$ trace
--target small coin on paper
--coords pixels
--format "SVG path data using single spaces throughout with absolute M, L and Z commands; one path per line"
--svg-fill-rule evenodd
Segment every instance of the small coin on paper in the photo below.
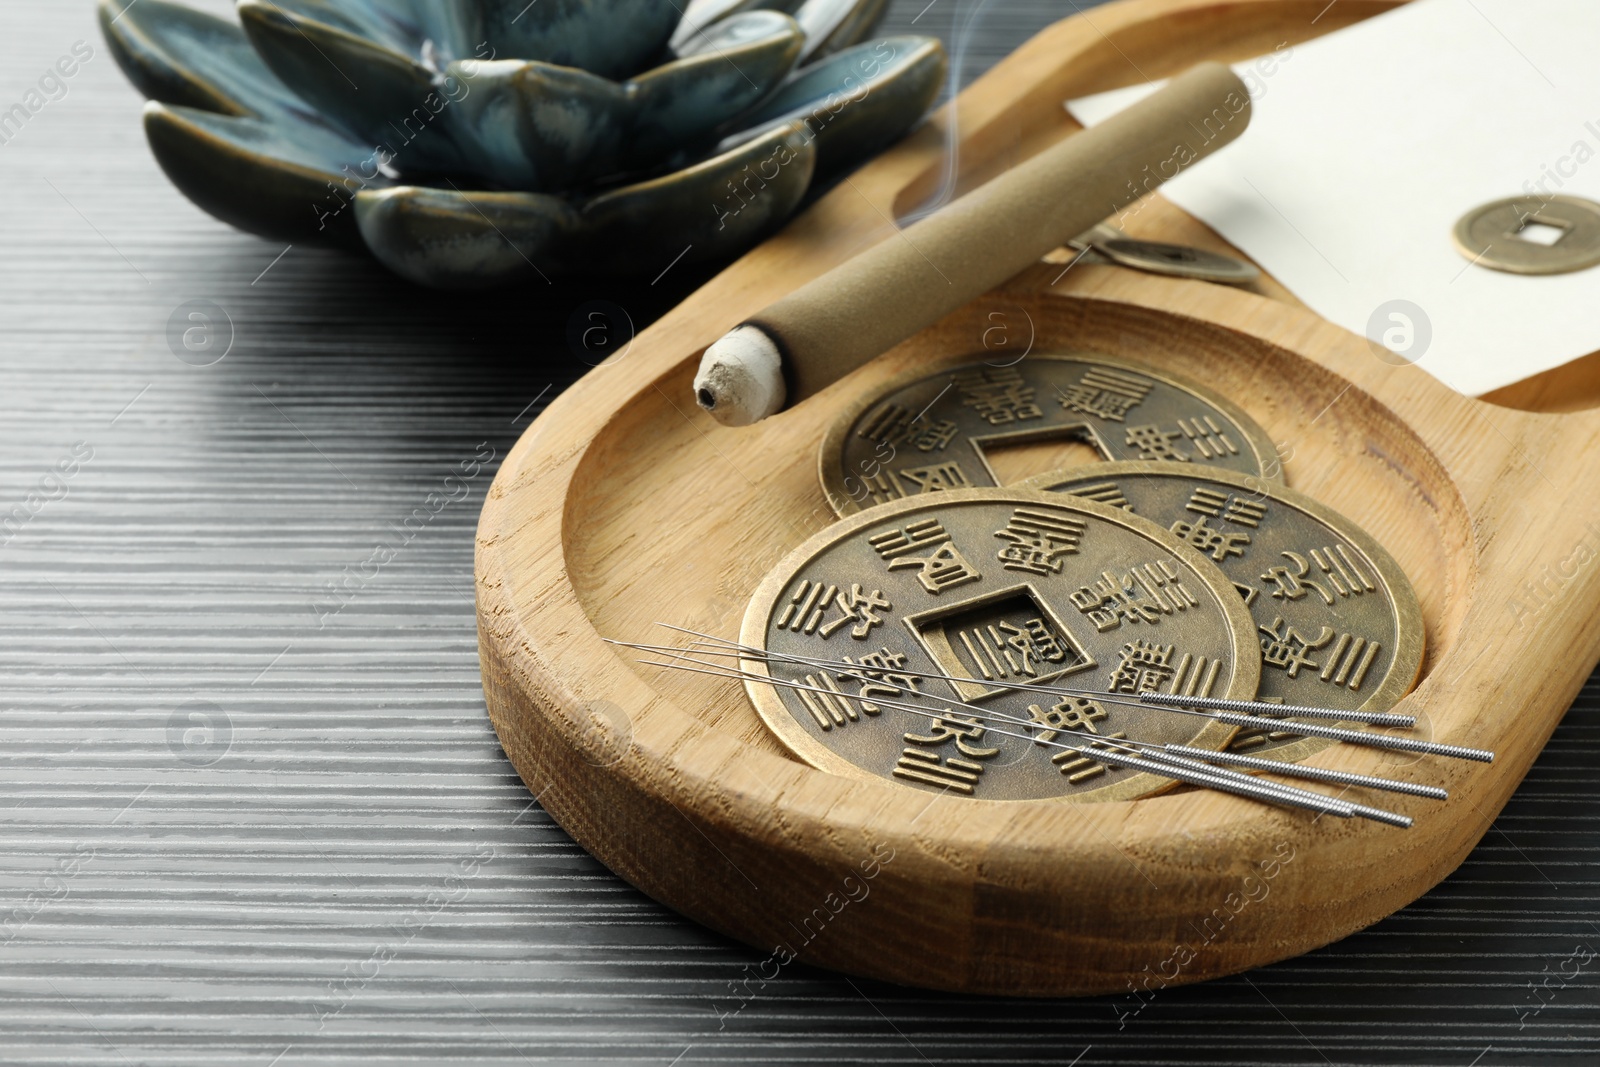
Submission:
M 1138 706 L 1139 693 L 1154 692 L 1250 699 L 1256 692 L 1261 660 L 1248 610 L 1232 584 L 1207 558 L 1153 523 L 1116 508 L 1069 496 L 993 488 L 961 490 L 887 504 L 837 522 L 791 552 L 763 581 L 745 615 L 741 640 L 772 655 L 749 670 L 795 686 L 746 681 L 760 717 L 795 755 L 819 769 L 980 799 L 1128 800 L 1170 787 L 1170 779 L 1095 761 L 1095 746 L 1122 739 L 1221 748 L 1235 731 L 1212 720 Z
M 1112 463 L 1039 476 L 1018 487 L 1078 495 L 1151 519 L 1214 562 L 1235 586 L 1249 608 L 1263 658 L 1258 700 L 1351 711 L 1382 712 L 1392 708 L 1415 684 L 1424 658 L 1424 625 L 1416 596 L 1400 565 L 1374 539 L 1349 518 L 1299 492 L 1257 478 L 1153 463 Z M 1269 730 L 1245 730 L 1230 742 L 1231 750 L 1277 759 L 1298 760 L 1334 742 Z
M 1095 353 L 1078 352 L 1057 354 L 1033 353 L 1008 365 L 978 362 L 898 378 L 837 417 L 820 448 L 819 467 L 823 487 L 835 511 L 843 516 L 880 503 L 948 490 L 1002 484 L 991 461 L 999 450 L 1054 441 L 1081 441 L 1107 460 L 1144 460 L 1180 463 L 1198 470 L 1221 469 L 1282 480 L 1277 451 L 1265 432 L 1241 409 L 1206 389 L 1168 373 Z

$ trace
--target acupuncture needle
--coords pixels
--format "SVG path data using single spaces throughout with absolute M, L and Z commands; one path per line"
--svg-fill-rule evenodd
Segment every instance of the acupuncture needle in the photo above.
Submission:
M 1107 744 L 1127 748 L 1136 746 L 1152 758 L 1196 767 L 1195 760 L 1189 757 L 1188 753 L 1204 753 L 1205 750 L 1188 749 L 1184 746 L 1161 745 L 1136 739 L 1097 737 L 1091 744 Z M 1028 738 L 1044 744 L 1037 736 L 1041 723 L 983 707 L 961 700 L 946 701 L 941 699 L 938 703 L 959 705 L 986 719 L 997 719 L 1022 726 L 1029 730 Z M 737 668 L 725 668 L 717 664 L 706 664 L 703 660 L 691 659 L 693 663 L 731 672 L 724 676 L 757 681 L 770 680 L 795 688 L 814 689 L 823 693 L 822 689 L 784 679 L 768 679 Z M 1404 786 L 1406 783 L 1390 783 L 1386 780 L 1328 770 L 1322 775 L 1304 775 L 1308 777 L 1336 781 L 1346 785 L 1363 785 L 1381 781 L 1394 786 Z M 1373 808 L 1353 804 L 1355 814 L 1394 825 L 1409 825 L 1409 819 L 1382 809 Z M 851 664 L 840 664 L 844 669 L 836 671 L 842 677 L 848 676 L 864 682 L 880 680 L 858 673 L 861 665 Z M 1198 765 L 1205 771 L 1230 777 L 1244 777 L 1241 772 L 1235 772 L 1225 769 Z M 654 646 L 646 649 L 650 651 L 664 651 L 686 656 L 691 650 L 666 646 Z M 1280 764 L 1270 769 L 1295 777 L 1294 771 L 1283 769 L 1294 765 Z M 1270 783 L 1296 792 L 1307 792 L 1286 784 Z M 732 655 L 736 653 L 707 651 L 700 653 L 707 655 Z M 1392 790 L 1416 794 L 1416 790 L 1401 788 Z M 654 665 L 669 666 L 651 661 L 644 661 Z M 873 703 L 880 702 L 878 697 L 874 696 Z M 1433 795 L 1425 792 L 1419 795 Z M 1312 796 L 1322 796 L 1313 792 Z M 1426 790 L 1432 787 L 1420 787 Z M 1179 752 L 1171 751 L 1178 748 Z
M 1254 757 L 1224 750 L 1190 749 L 1189 745 L 1170 744 L 1156 745 L 1151 742 L 1128 739 L 1131 743 L 1162 750 L 1178 755 L 1251 768 L 1276 774 L 1381 790 L 1437 800 L 1448 800 L 1451 794 L 1437 786 L 1333 769 Z M 850 677 L 860 681 L 876 681 L 861 672 L 861 664 L 770 652 L 770 656 L 833 671 L 842 677 Z M 612 642 L 654 653 L 685 653 L 692 650 L 670 645 L 638 645 L 625 640 Z M 896 668 L 893 672 L 946 681 L 966 681 L 943 673 L 932 673 L 921 670 L 904 670 Z M 703 656 L 743 656 L 737 651 L 719 651 L 708 649 L 693 649 Z M 1119 704 L 1128 707 L 1145 707 L 1132 701 L 1109 700 L 1106 704 Z M 1015 719 L 1030 726 L 1042 726 L 1034 720 Z M 956 701 L 964 707 L 977 707 L 964 701 Z M 988 714 L 990 709 L 977 709 Z
M 1339 770 L 1273 760 L 1224 751 L 1214 751 L 1173 744 L 1162 745 L 1129 739 L 1129 743 L 1162 750 L 1180 756 L 1234 764 L 1276 774 L 1442 800 L 1448 799 L 1448 792 L 1438 787 Z M 759 655 L 825 669 L 863 681 L 877 681 L 862 672 L 860 664 L 764 652 Z M 718 655 L 745 658 L 745 653 L 736 650 L 696 649 L 611 641 L 616 644 L 648 652 L 681 654 L 693 652 L 704 655 Z M 964 681 L 949 675 L 896 668 L 894 673 L 948 681 Z M 1001 716 L 1032 728 L 1041 728 L 1042 724 L 1029 720 Z M 1105 701 L 1125 706 L 1145 707 L 1133 701 L 1110 698 Z M 995 714 L 990 710 L 962 701 L 954 702 L 985 714 Z
M 1297 735 L 1322 737 L 1359 745 L 1492 763 L 1495 754 L 1490 751 L 1376 733 L 1278 719 L 1271 714 L 1285 706 L 1243 701 L 1229 702 L 1229 706 L 1252 708 L 1273 717 L 1276 730 Z M 1139 694 L 1136 702 L 1095 691 L 1057 686 L 1006 682 L 1008 688 L 1091 698 L 1107 703 L 1167 710 L 1239 726 L 1260 727 L 1263 714 L 1239 714 L 1227 711 L 1201 711 L 1178 705 L 1212 698 L 1190 698 L 1167 694 Z M 659 625 L 746 652 L 750 658 L 760 660 L 777 654 L 665 623 Z M 1310 708 L 1302 713 L 1349 721 L 1361 721 L 1362 713 Z M 1375 724 L 1415 724 L 1409 716 L 1383 716 L 1367 713 L 1364 719 Z M 950 679 L 949 675 L 935 675 L 896 668 L 898 673 Z M 807 657 L 789 657 L 800 662 L 807 662 Z
M 1319 797 L 1323 795 L 1278 782 L 1266 782 L 1223 768 L 1210 767 L 1184 755 L 1168 752 L 1164 746 L 1126 738 L 1097 737 L 1088 744 L 1147 750 L 1146 755 L 1153 759 L 1232 780 L 1245 780 L 1270 785 L 1295 795 Z M 1031 731 L 1026 736 L 999 730 L 995 731 L 1005 736 L 1019 736 L 1040 744 L 1051 744 L 1036 735 L 1039 723 L 958 700 L 950 701 L 939 700 L 940 704 L 955 704 L 970 710 L 986 720 L 995 719 L 1022 726 Z M 788 680 L 761 676 L 736 668 L 728 668 L 698 660 L 690 660 L 696 664 L 722 672 L 719 676 L 771 683 L 797 689 L 813 690 L 820 693 L 833 691 Z M 1351 804 L 1353 814 L 1396 826 L 1407 827 L 1412 823 L 1409 817 L 1359 804 Z M 871 702 L 913 708 L 917 706 L 880 698 L 875 695 Z M 676 665 L 652 661 L 643 661 L 653 665 L 670 667 Z M 864 682 L 877 680 L 859 675 L 855 676 Z M 938 713 L 917 712 L 939 718 Z M 669 649 L 680 654 L 689 650 Z
M 1359 785 L 1368 789 L 1377 789 L 1445 801 L 1451 794 L 1433 785 L 1425 785 L 1346 771 L 1302 765 L 1278 760 L 1265 760 L 1232 752 L 1211 753 L 1217 763 L 1230 763 L 1292 777 L 1305 777 L 1314 781 L 1337 782 L 1342 785 Z M 707 649 L 680 648 L 670 645 L 643 645 L 634 641 L 618 641 L 605 638 L 609 643 L 652 653 L 689 654 L 697 650 L 701 654 L 714 654 L 718 656 L 749 657 L 763 662 L 774 659 L 825 669 L 864 681 L 876 679 L 861 674 L 861 665 L 807 656 L 792 656 L 782 653 L 773 653 L 708 635 L 697 635 L 726 647 L 724 651 L 714 651 L 717 645 Z M 1207 718 L 1215 717 L 1202 712 L 1190 712 L 1163 704 L 1149 705 L 1083 689 L 1068 692 L 1125 707 L 1145 707 L 1150 710 L 1171 710 Z M 895 673 L 945 681 L 965 681 L 965 678 L 956 678 L 946 674 L 896 668 Z M 1042 689 L 1048 693 L 1054 693 L 1056 686 L 1032 686 L 1019 683 L 996 683 L 1007 688 Z M 1187 749 L 1186 745 L 1168 745 L 1168 748 L 1183 756 L 1207 751 L 1204 749 Z M 1245 721 L 1231 725 L 1259 726 L 1259 720 L 1247 716 Z M 1382 737 L 1382 734 L 1368 734 L 1348 731 L 1358 737 Z M 1017 720 L 1028 726 L 1038 726 L 1031 720 Z M 956 701 L 964 707 L 975 707 L 962 701 Z M 1286 729 L 1285 733 L 1302 733 L 1294 729 Z M 989 713 L 988 709 L 976 709 L 980 712 Z M 1432 744 L 1432 742 L 1416 742 L 1416 744 Z M 1244 701 L 1238 701 L 1234 704 L 1249 704 Z M 694 633 L 694 630 L 682 630 L 686 633 Z M 1482 753 L 1492 758 L 1494 753 Z M 1266 707 L 1279 707 L 1273 704 Z
M 1367 725 L 1406 728 L 1415 727 L 1415 717 L 1387 712 L 1377 713 L 1338 710 L 1294 705 L 1281 705 L 1252 701 L 1231 701 L 1226 705 L 1228 710 L 1253 712 L 1272 718 L 1290 715 L 1361 723 Z M 1164 694 L 1139 694 L 1137 699 L 1119 700 L 1114 696 L 1089 690 L 1015 682 L 1002 684 L 1010 688 L 1056 694 L 1094 697 L 1131 706 L 1158 704 L 1179 704 L 1203 707 L 1206 701 L 1216 698 L 1190 698 Z M 704 639 L 744 650 L 757 659 L 771 655 L 784 656 L 802 660 L 807 658 L 772 652 L 666 623 L 657 623 L 663 627 Z M 898 672 L 957 681 L 969 681 L 947 675 L 908 671 Z M 1143 698 L 1158 695 L 1160 700 L 1148 701 Z
M 1205 768 L 1190 761 L 1159 762 L 1121 753 L 1094 748 L 1083 748 L 1057 741 L 1048 741 L 990 726 L 995 734 L 1017 738 L 1073 752 L 1096 761 L 1103 756 L 1110 757 L 1104 762 L 1120 764 L 1171 779 L 1278 804 L 1303 808 L 1340 817 L 1351 817 L 1361 813 L 1355 805 L 1321 794 L 1214 768 Z M 822 687 L 725 668 L 715 665 L 695 667 L 687 664 L 645 660 L 640 663 L 733 680 L 747 680 L 789 688 L 824 693 L 833 693 Z M 943 712 L 875 696 L 872 703 L 893 707 L 931 719 L 947 719 L 948 709 Z M 1382 813 L 1391 825 L 1410 826 L 1411 819 L 1392 813 Z M 1116 744 L 1121 742 L 1102 739 L 1095 743 Z
M 718 654 L 766 662 L 772 659 L 851 673 L 858 665 L 790 654 L 770 652 L 666 624 L 661 624 L 719 644 L 727 650 Z M 1090 698 L 1109 704 L 1194 715 L 1218 721 L 1224 713 L 1194 712 L 1184 708 L 1147 704 L 1135 699 L 1122 698 L 1096 691 L 1021 683 L 997 683 L 1012 689 L 1041 692 L 1053 695 L 1069 695 Z M 950 681 L 970 681 L 943 674 L 896 667 L 894 672 L 911 676 Z M 654 646 L 615 641 L 609 642 L 654 652 L 683 654 L 693 650 L 670 646 Z M 1347 731 L 1354 738 L 1380 738 L 1386 736 L 1353 731 Z M 1344 714 L 1324 709 L 1315 709 L 1330 717 Z M 1247 718 L 1246 725 L 1260 726 L 1260 719 Z M 1300 733 L 1292 729 L 1284 729 L 1290 733 Z M 1278 705 L 1264 705 L 1274 709 Z
M 1410 716 L 1388 713 L 1367 713 L 1310 707 L 1280 705 L 1248 701 L 1227 701 L 1225 706 L 1231 710 L 1263 712 L 1263 717 L 1275 719 L 1284 714 L 1298 714 L 1311 717 L 1360 722 L 1369 725 L 1409 728 L 1415 726 L 1415 719 Z M 1095 698 L 1110 703 L 1149 710 L 1172 710 L 1171 705 L 1188 706 L 1191 698 L 1161 694 L 1139 694 L 1124 698 L 1093 690 L 1015 682 L 986 681 L 981 683 L 1016 690 L 1035 691 L 1053 695 L 1070 695 Z M 819 666 L 838 665 L 842 670 L 854 665 L 842 662 L 759 649 L 726 641 L 721 647 L 739 650 L 740 656 L 759 660 L 776 659 Z M 962 678 L 942 673 L 895 668 L 896 673 L 952 682 L 978 682 L 978 679 Z M 1159 701 L 1145 701 L 1145 696 L 1161 696 Z
M 1329 801 L 1349 807 L 1350 814 L 1402 828 L 1413 825 L 1410 817 L 1385 810 L 1328 797 L 1322 794 L 1281 783 L 1252 777 L 1165 752 L 1160 746 L 1130 739 L 1096 737 L 1087 749 L 995 728 L 987 727 L 1000 736 L 1016 737 L 1050 747 L 1064 748 L 1097 761 L 1107 753 L 1103 745 L 1126 750 L 1134 746 L 1155 750 L 1144 754 L 1158 761 L 1153 763 L 1135 754 L 1111 752 L 1112 759 L 1101 761 L 1140 769 L 1177 780 L 1232 792 L 1222 782 L 1247 787 L 1243 794 L 1259 798 L 1260 788 L 1265 786 L 1277 798 L 1286 800 L 1295 805 L 1323 811 Z M 680 663 L 640 661 L 644 663 L 734 680 L 743 680 L 826 694 L 833 690 L 779 678 L 766 677 L 715 665 L 704 665 L 710 669 L 699 669 Z M 935 711 L 875 696 L 873 703 L 896 707 L 927 718 L 944 719 L 949 716 L 950 708 Z M 981 708 L 974 708 L 984 720 L 997 719 L 1032 727 L 1037 724 Z M 1168 774 L 1169 766 L 1181 767 L 1186 774 Z
M 1223 768 L 1210 767 L 1189 756 L 1190 752 L 1204 760 L 1210 755 L 1206 751 L 1174 745 L 1164 745 L 1127 738 L 1112 738 L 1098 736 L 1087 742 L 1091 747 L 1104 745 L 1122 749 L 1135 748 L 1151 759 L 1188 768 L 1232 781 L 1243 781 L 1272 786 L 1291 795 L 1327 799 L 1324 795 L 1286 784 L 1254 778 Z M 1082 754 L 1084 750 L 1047 741 L 1037 736 L 1040 725 L 1036 722 L 957 700 L 949 701 L 939 700 L 939 704 L 953 704 L 969 709 L 985 721 L 996 719 L 1030 729 L 1026 736 L 995 728 L 997 734 L 1031 740 L 1038 744 L 1069 748 Z M 825 688 L 721 666 L 691 659 L 694 664 L 712 669 L 695 672 L 733 679 L 739 679 L 822 693 L 835 693 Z M 1364 805 L 1340 801 L 1351 805 L 1352 814 L 1403 828 L 1411 826 L 1411 817 Z M 1388 783 L 1384 780 L 1332 771 L 1325 773 L 1335 777 L 1325 779 L 1352 785 L 1380 782 L 1400 786 L 1406 783 Z M 901 707 L 929 717 L 942 718 L 951 710 L 946 706 L 943 713 L 926 711 L 915 706 L 875 696 L 871 699 L 873 703 Z M 694 669 L 679 663 L 665 663 L 645 660 L 640 662 L 651 665 L 690 670 Z M 1281 765 L 1270 768 L 1281 773 L 1294 774 Z M 875 680 L 857 676 L 859 681 Z M 1414 792 L 1409 789 L 1399 789 L 1400 792 Z M 672 649 L 678 653 L 686 650 Z

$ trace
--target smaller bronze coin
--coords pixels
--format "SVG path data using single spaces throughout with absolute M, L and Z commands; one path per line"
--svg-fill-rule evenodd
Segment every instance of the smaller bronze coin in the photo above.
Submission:
M 1452 234 L 1457 250 L 1473 264 L 1499 271 L 1530 275 L 1558 274 L 1588 269 L 1600 263 L 1600 203 L 1578 197 L 1525 195 L 1495 201 L 1475 208 L 1458 221 Z M 1551 240 L 1530 239 L 1541 233 Z
M 750 698 L 768 727 L 797 757 L 822 770 L 983 799 L 1129 800 L 1171 787 L 1171 779 L 1093 760 L 1093 748 L 1123 738 L 1221 748 L 1235 731 L 1212 720 L 1138 705 L 1140 692 L 1249 699 L 1256 691 L 1261 663 L 1248 611 L 1232 585 L 1205 556 L 1146 520 L 1089 500 L 1004 489 L 955 490 L 884 505 L 838 522 L 801 545 L 775 567 L 754 595 L 743 622 L 742 641 L 782 658 L 748 666 L 756 674 L 799 683 L 804 689 L 747 681 Z M 1018 684 L 1072 689 L 1070 693 L 1017 688 Z
M 1077 495 L 1150 518 L 1208 558 L 1232 581 L 1252 614 L 1263 661 L 1258 700 L 1353 711 L 1386 712 L 1415 685 L 1423 661 L 1424 627 L 1415 593 L 1395 559 L 1354 522 L 1302 493 L 1263 480 L 1217 471 L 1199 472 L 1170 464 L 1112 463 L 1039 476 L 1018 487 Z M 1288 761 L 1298 760 L 1333 743 L 1272 730 L 1247 730 L 1232 739 L 1231 749 Z
M 884 502 L 950 490 L 1001 484 L 987 455 L 998 448 L 1074 439 L 1091 446 L 1107 460 L 1160 460 L 1203 469 L 1220 469 L 1282 480 L 1276 448 L 1261 428 L 1238 407 L 1198 385 L 1162 371 L 1095 353 L 1034 353 L 1007 365 L 977 362 L 899 377 L 839 416 L 824 439 L 819 456 L 819 474 L 830 503 L 841 516 Z

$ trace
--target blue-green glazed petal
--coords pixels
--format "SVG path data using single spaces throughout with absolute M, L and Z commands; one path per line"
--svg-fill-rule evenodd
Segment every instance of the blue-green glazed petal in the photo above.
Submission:
M 360 231 L 372 253 L 390 269 L 422 286 L 458 289 L 481 288 L 566 274 L 654 273 L 675 260 L 690 262 L 738 253 L 786 219 L 804 195 L 815 160 L 813 142 L 802 122 L 794 122 L 693 167 L 607 193 L 576 209 L 565 199 L 533 193 L 497 193 L 402 186 L 357 194 L 355 204 Z
M 778 12 L 758 11 L 731 16 L 709 28 L 683 58 L 656 68 L 633 80 L 630 89 L 634 113 L 634 132 L 630 142 L 630 167 L 640 168 L 682 146 L 700 143 L 720 124 L 768 96 L 792 68 L 805 39 L 793 19 Z
M 171 181 L 196 204 L 218 218 L 248 232 L 290 242 L 325 241 L 359 247 L 351 203 L 357 191 L 389 184 L 380 164 L 363 146 L 328 128 L 306 123 L 287 132 L 282 124 L 251 116 L 239 117 L 152 102 L 145 107 L 145 131 L 154 155 Z
M 738 143 L 752 132 L 803 118 L 817 141 L 819 181 L 850 171 L 900 138 L 920 120 L 936 97 L 945 77 L 946 61 L 943 45 L 933 37 L 897 36 L 855 46 L 799 72 L 768 101 L 738 121 L 744 132 L 732 134 L 723 144 Z
M 446 126 L 473 172 L 497 184 L 522 190 L 555 191 L 567 189 L 618 170 L 632 121 L 629 93 L 618 83 L 576 69 L 544 63 L 501 60 L 482 62 L 469 60 L 449 65 L 447 75 L 458 80 L 461 90 L 445 114 Z
M 700 155 L 718 125 L 771 93 L 791 68 L 803 40 L 792 18 L 773 12 L 752 12 L 725 20 L 706 34 L 700 50 L 621 84 L 576 69 L 538 62 L 468 60 L 450 64 L 446 72 L 463 87 L 444 124 L 473 172 L 490 181 L 511 188 L 552 192 L 572 189 L 619 174 L 651 169 L 668 157 Z
M 145 129 L 157 159 L 179 189 L 210 213 L 242 229 L 283 240 L 363 244 L 394 271 L 423 285 L 473 288 L 541 274 L 658 272 L 664 264 L 732 255 L 778 226 L 816 187 L 902 136 L 935 99 L 945 74 L 942 48 L 931 39 L 906 37 L 846 49 L 880 18 L 885 0 L 693 0 L 680 27 L 680 0 L 241 0 L 239 27 L 163 0 L 100 0 L 100 22 L 117 62 L 149 97 Z M 794 72 L 795 65 L 837 49 L 835 55 Z
M 460 169 L 460 156 L 435 120 L 448 104 L 435 82 L 435 73 L 408 56 L 347 31 L 286 12 L 275 0 L 241 0 L 237 7 L 247 37 L 273 72 L 323 115 L 329 116 L 375 148 L 381 146 L 395 158 L 397 168 L 415 172 Z
M 740 13 L 758 10 L 769 10 L 790 14 L 799 6 L 800 0 L 690 0 L 669 41 L 669 47 L 674 55 L 682 56 L 696 51 L 707 30 L 716 23 Z
M 409 56 L 420 56 L 426 42 L 438 34 L 429 16 L 432 5 L 424 2 L 420 9 L 409 0 L 270 0 L 269 6 L 290 17 L 307 20 L 357 36 Z M 435 47 L 443 47 L 445 42 L 435 41 Z
M 489 288 L 528 278 L 548 277 L 558 269 L 552 249 L 563 243 L 578 224 L 577 214 L 565 200 L 537 193 L 475 192 L 406 186 L 397 187 L 357 194 L 355 211 L 361 234 L 375 257 L 392 271 L 422 286 L 457 289 Z
M 811 63 L 862 41 L 873 32 L 886 14 L 889 0 L 806 0 L 794 12 L 794 16 L 808 39 L 799 61 L 803 64 Z
M 646 274 L 660 270 L 680 254 L 687 263 L 739 253 L 783 222 L 799 203 L 811 181 L 816 160 L 814 143 L 803 122 L 796 121 L 772 130 L 736 148 L 685 169 L 597 197 L 582 207 L 582 230 L 565 257 L 566 266 L 575 273 Z
M 771 49 L 776 41 L 784 41 L 784 52 L 803 43 L 803 34 L 794 19 L 785 13 L 768 10 L 757 10 L 737 14 L 722 20 L 702 31 L 677 54 L 678 59 L 726 57 L 733 61 L 754 53 L 748 50 L 759 48 Z M 669 62 L 633 79 L 639 80 L 676 64 Z
M 100 0 L 98 15 L 104 36 L 119 66 L 145 97 L 168 103 L 234 115 L 257 114 L 303 106 L 297 97 L 263 64 L 237 25 L 165 0 Z
M 681 0 L 515 0 L 475 0 L 471 3 L 460 2 L 460 19 L 454 31 L 463 40 L 486 43 L 496 59 L 527 59 L 580 68 L 617 81 L 638 73 L 663 50 L 681 14 Z

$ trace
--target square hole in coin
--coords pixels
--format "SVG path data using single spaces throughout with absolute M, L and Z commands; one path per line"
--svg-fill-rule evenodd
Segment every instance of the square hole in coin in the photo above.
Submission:
M 1013 485 L 1036 475 L 1106 461 L 1104 451 L 1095 443 L 1092 433 L 1085 427 L 1068 426 L 1020 433 L 1015 432 L 974 438 L 974 444 L 998 485 Z
M 1519 228 L 1507 235 L 1513 238 L 1548 247 L 1555 245 L 1572 229 L 1572 224 L 1559 219 L 1550 219 L 1540 216 L 1531 216 L 1524 220 Z
M 1010 691 L 1008 683 L 1038 684 L 1098 666 L 1031 583 L 1003 589 L 907 617 L 905 622 L 936 663 L 940 672 L 959 680 L 949 682 L 961 700 L 972 701 Z

